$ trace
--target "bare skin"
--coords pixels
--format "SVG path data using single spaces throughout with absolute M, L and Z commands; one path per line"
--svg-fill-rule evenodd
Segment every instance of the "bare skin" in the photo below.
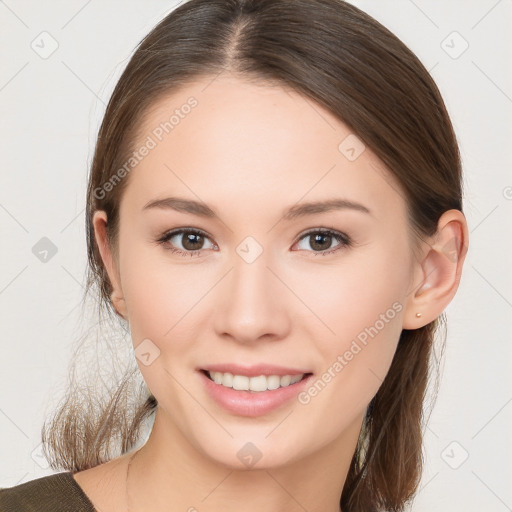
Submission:
M 210 76 L 160 100 L 143 121 L 135 148 L 140 147 L 156 127 L 193 95 L 199 104 L 168 133 L 130 173 L 120 209 L 119 259 L 114 258 L 105 236 L 106 214 L 100 210 L 93 215 L 96 240 L 114 288 L 113 301 L 119 314 L 129 322 L 134 348 L 148 338 L 161 353 L 149 366 L 137 360 L 142 375 L 159 404 L 150 438 L 134 458 L 130 471 L 129 490 L 130 512 L 209 511 L 338 511 L 340 497 L 368 403 L 377 392 L 389 368 L 402 329 L 417 329 L 438 317 L 454 297 L 459 284 L 469 235 L 464 215 L 458 210 L 447 211 L 440 218 L 436 235 L 422 243 L 419 257 L 413 254 L 405 202 L 397 182 L 368 147 L 352 162 L 337 147 L 352 131 L 324 108 L 296 93 L 282 88 L 250 84 L 225 74 L 212 81 Z M 250 419 L 225 410 L 208 396 L 196 368 L 227 362 L 254 364 L 261 362 L 307 369 L 317 378 L 330 371 L 331 381 L 306 404 L 295 399 L 264 415 Z M 128 455 L 74 475 L 99 512 L 127 510 L 125 483 Z M 348 208 L 284 219 L 283 212 L 293 205 L 342 197 L 365 206 L 371 213 Z M 149 201 L 174 196 L 206 203 L 218 214 L 218 219 L 167 209 L 142 209 Z M 207 233 L 195 255 L 171 253 L 170 246 L 190 253 L 184 233 L 163 244 L 155 243 L 164 233 L 177 228 L 195 228 Z M 332 365 L 366 327 L 382 324 L 376 335 L 337 372 Z M 345 246 L 334 237 L 328 238 L 323 251 L 315 247 L 309 229 L 330 229 L 349 236 L 353 245 Z M 264 251 L 249 264 L 235 250 L 250 235 Z M 263 455 L 253 467 L 246 467 L 236 453 L 250 441 Z

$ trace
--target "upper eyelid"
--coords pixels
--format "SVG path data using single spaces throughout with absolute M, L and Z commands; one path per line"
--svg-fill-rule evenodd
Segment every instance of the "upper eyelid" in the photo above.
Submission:
M 168 240 L 173 237 L 177 235 L 189 233 L 194 233 L 199 234 L 203 236 L 209 240 L 213 245 L 218 246 L 213 240 L 211 236 L 206 232 L 198 228 L 177 228 L 164 232 L 159 238 L 159 240 Z M 195 251 L 196 252 L 199 252 L 207 249 L 199 249 Z M 194 251 L 190 251 L 190 252 L 194 252 Z

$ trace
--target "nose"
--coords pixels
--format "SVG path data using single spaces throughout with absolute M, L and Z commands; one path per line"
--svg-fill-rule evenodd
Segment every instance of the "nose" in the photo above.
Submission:
M 264 252 L 254 261 L 248 262 L 236 253 L 232 260 L 232 267 L 218 287 L 217 303 L 214 313 L 214 326 L 218 336 L 231 339 L 244 344 L 266 339 L 272 341 L 283 339 L 289 334 L 291 326 L 291 316 L 290 311 L 292 294 L 277 276 L 279 272 L 272 268 L 272 263 Z

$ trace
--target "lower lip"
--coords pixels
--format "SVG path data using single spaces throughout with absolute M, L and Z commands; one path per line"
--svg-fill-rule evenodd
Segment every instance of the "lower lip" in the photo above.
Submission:
M 261 392 L 254 392 L 243 390 L 237 390 L 217 384 L 201 371 L 199 371 L 207 392 L 219 405 L 231 412 L 241 416 L 254 417 L 265 414 L 275 409 L 288 402 L 307 386 L 313 375 L 309 375 L 305 378 L 291 385 L 273 390 L 269 390 Z

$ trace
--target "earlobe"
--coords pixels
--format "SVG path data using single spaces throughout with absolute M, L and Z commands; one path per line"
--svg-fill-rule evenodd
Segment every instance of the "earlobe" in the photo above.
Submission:
M 113 289 L 110 299 L 116 311 L 125 319 L 127 320 L 126 307 L 118 273 L 107 235 L 107 216 L 105 211 L 101 210 L 96 210 L 93 216 L 93 224 L 96 243 L 104 266 L 106 270 Z
M 128 320 L 126 312 L 125 301 L 123 297 L 118 295 L 114 290 L 111 295 L 111 301 L 116 311 L 123 319 Z
M 458 210 L 449 210 L 440 217 L 437 232 L 427 244 L 422 260 L 418 264 L 415 273 L 415 280 L 408 296 L 407 306 L 404 314 L 403 329 L 417 329 L 431 322 L 441 315 L 453 298 L 458 288 L 461 276 L 462 269 L 468 247 L 468 232 L 466 220 L 462 212 Z

